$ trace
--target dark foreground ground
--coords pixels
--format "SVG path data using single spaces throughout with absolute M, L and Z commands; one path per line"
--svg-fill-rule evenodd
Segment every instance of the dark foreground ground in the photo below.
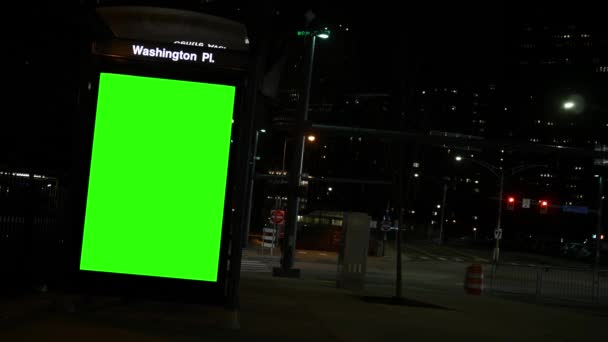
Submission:
M 53 292 L 4 297 L 0 306 L 0 341 L 263 341 L 277 339 L 289 341 L 381 341 L 385 339 L 419 341 L 459 341 L 471 339 L 499 341 L 581 341 L 593 338 L 603 339 L 608 321 L 608 311 L 603 307 L 572 307 L 534 303 L 487 295 L 475 296 L 465 294 L 461 286 L 434 287 L 405 282 L 403 294 L 405 300 L 399 305 L 387 304 L 394 291 L 390 282 L 370 282 L 363 291 L 350 291 L 336 288 L 335 282 L 319 277 L 296 279 L 274 278 L 267 272 L 244 270 L 241 289 L 241 309 L 238 313 L 238 330 L 234 315 L 223 308 L 142 301 L 125 303 L 115 298 L 94 298 L 71 313 L 63 296 Z

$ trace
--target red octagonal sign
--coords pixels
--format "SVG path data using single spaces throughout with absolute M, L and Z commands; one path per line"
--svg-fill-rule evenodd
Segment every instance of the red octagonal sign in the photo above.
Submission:
M 285 219 L 285 211 L 283 210 L 272 210 L 271 213 L 271 221 L 275 224 L 283 224 Z

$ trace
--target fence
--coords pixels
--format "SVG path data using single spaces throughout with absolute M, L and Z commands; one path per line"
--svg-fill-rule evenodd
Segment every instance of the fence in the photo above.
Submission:
M 63 200 L 58 187 L 58 182 L 56 178 L 36 174 L 0 171 L 0 279 L 3 279 L 1 286 L 21 285 L 45 282 L 57 276 L 54 272 L 59 268 L 65 243 L 65 233 L 64 226 L 60 223 Z
M 570 268 L 539 266 L 525 266 L 500 264 L 491 272 L 488 287 L 491 291 L 525 295 L 540 298 L 602 303 L 608 304 L 608 270 L 596 272 L 590 268 Z

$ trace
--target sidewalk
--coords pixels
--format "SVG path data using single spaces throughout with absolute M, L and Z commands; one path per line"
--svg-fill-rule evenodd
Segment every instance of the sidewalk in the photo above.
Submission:
M 378 304 L 364 299 L 375 296 L 389 298 L 392 292 L 391 288 L 372 288 L 360 293 L 337 289 L 330 282 L 277 278 L 267 275 L 247 275 L 241 281 L 241 309 L 239 313 L 240 330 L 230 330 L 231 314 L 222 308 L 181 305 L 166 303 L 141 303 L 123 304 L 110 300 L 84 312 L 73 314 L 54 311 L 49 307 L 39 307 L 35 313 L 7 312 L 0 322 L 0 341 L 8 341 L 173 341 L 259 341 L 276 338 L 288 341 L 377 341 L 387 338 L 416 341 L 462 340 L 473 338 L 496 341 L 578 341 L 600 335 L 608 316 L 535 305 L 482 296 L 440 293 L 422 289 L 404 291 L 403 296 L 409 300 L 409 305 Z

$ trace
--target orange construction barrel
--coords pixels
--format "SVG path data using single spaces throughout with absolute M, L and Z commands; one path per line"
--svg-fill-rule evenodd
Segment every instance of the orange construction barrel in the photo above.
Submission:
M 481 295 L 483 291 L 483 269 L 481 264 L 472 264 L 466 268 L 466 273 L 464 285 L 466 293 L 474 295 Z

